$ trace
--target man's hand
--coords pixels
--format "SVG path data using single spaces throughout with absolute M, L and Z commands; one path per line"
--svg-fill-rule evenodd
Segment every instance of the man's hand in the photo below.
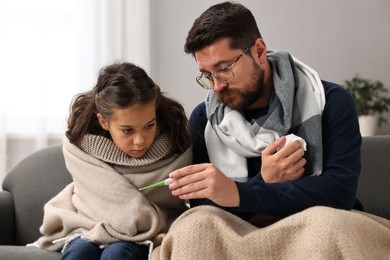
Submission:
M 174 171 L 169 174 L 169 177 L 176 180 L 168 186 L 172 191 L 172 195 L 177 196 L 181 199 L 185 200 L 190 199 L 197 199 L 206 198 L 221 206 L 230 207 L 235 207 L 239 206 L 239 196 L 237 187 L 235 182 L 226 177 L 219 169 L 212 164 L 205 163 L 203 164 L 190 165 Z
M 307 161 L 303 158 L 304 154 L 304 150 L 300 146 L 299 142 L 295 141 L 289 144 L 284 147 L 283 146 L 287 139 L 283 137 L 278 140 L 274 141 L 263 150 L 261 158 L 262 162 L 261 173 L 263 179 L 266 183 L 279 182 L 283 182 L 295 180 L 299 179 L 304 173 L 304 167 Z M 283 147 L 281 150 L 277 151 L 279 147 Z

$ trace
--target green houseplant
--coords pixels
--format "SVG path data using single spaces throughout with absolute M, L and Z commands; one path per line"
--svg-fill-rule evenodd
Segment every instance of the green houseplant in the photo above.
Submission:
M 350 80 L 346 80 L 343 85 L 352 96 L 355 102 L 357 112 L 359 116 L 376 116 L 378 120 L 377 123 L 380 127 L 382 124 L 387 122 L 383 115 L 385 112 L 389 112 L 390 106 L 390 97 L 388 97 L 388 89 L 386 89 L 382 82 L 363 78 L 357 74 Z

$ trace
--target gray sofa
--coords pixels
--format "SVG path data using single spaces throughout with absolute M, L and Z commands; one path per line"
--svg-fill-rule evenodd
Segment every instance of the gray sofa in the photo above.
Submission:
M 0 193 L 0 259 L 58 259 L 62 256 L 57 253 L 24 246 L 34 241 L 40 236 L 38 229 L 42 221 L 43 213 L 43 205 L 51 198 L 71 182 L 71 178 L 65 167 L 61 146 L 53 146 L 39 151 L 27 157 L 9 172 L 2 185 L 3 189 Z M 365 211 L 390 219 L 390 136 L 364 137 L 362 149 L 362 170 L 359 182 L 358 197 L 363 204 Z

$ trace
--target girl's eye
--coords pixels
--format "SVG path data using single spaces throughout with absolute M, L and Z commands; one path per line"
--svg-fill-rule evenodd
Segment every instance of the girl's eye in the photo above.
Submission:
M 123 129 L 123 131 L 122 129 L 123 133 L 127 134 L 131 133 L 132 129 Z
M 153 128 L 155 125 L 155 123 L 152 123 L 145 126 L 147 127 L 145 128 L 149 129 Z

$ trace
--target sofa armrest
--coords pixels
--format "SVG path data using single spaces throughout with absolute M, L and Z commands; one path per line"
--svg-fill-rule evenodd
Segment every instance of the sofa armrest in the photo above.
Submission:
M 388 156 L 390 153 L 390 135 L 386 135 L 382 136 L 371 136 L 363 137 L 363 142 L 361 152 L 361 160 L 362 166 L 357 193 L 357 197 L 363 204 L 364 211 L 389 219 L 390 219 L 390 194 L 389 190 L 390 184 L 390 166 Z
M 13 244 L 14 236 L 13 238 L 14 230 L 15 217 L 14 214 L 14 202 L 11 193 L 7 191 L 0 191 L 0 245 L 11 245 Z

